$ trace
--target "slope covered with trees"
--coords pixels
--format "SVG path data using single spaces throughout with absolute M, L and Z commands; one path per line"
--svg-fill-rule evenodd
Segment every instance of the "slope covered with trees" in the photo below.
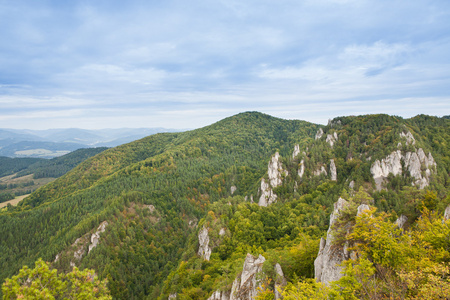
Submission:
M 441 215 L 450 201 L 448 194 L 450 164 L 449 157 L 450 120 L 420 115 L 411 119 L 381 115 L 336 118 L 325 127 L 300 121 L 279 119 L 258 113 L 242 113 L 201 129 L 187 132 L 158 134 L 105 151 L 87 160 L 65 175 L 35 192 L 16 208 L 11 207 L 0 212 L 0 229 L 3 234 L 0 238 L 0 280 L 13 275 L 25 264 L 30 265 L 40 257 L 62 271 L 69 272 L 73 266 L 95 269 L 100 279 L 107 279 L 113 299 L 166 299 L 171 295 L 183 299 L 207 299 L 213 292 L 230 290 L 242 267 L 248 253 L 265 257 L 259 296 L 273 299 L 277 281 L 274 267 L 279 264 L 287 284 L 284 296 L 295 295 L 299 285 L 324 294 L 331 293 L 300 278 L 314 278 L 314 263 L 319 247 L 320 238 L 326 234 L 333 205 L 340 196 L 355 202 L 368 201 L 381 212 L 388 212 L 390 222 L 402 214 L 407 215 L 411 228 L 419 219 L 424 208 Z M 412 184 L 417 179 L 409 171 L 385 177 L 379 189 L 371 171 L 373 164 L 397 151 L 405 155 L 419 150 L 433 156 L 436 166 L 421 170 L 429 185 L 422 189 Z M 270 182 L 273 170 L 268 170 L 275 153 L 279 153 L 278 172 L 280 184 L 270 188 L 277 200 L 266 207 L 258 205 L 263 189 L 263 180 Z M 208 233 L 211 252 L 208 260 L 199 255 L 199 235 L 205 229 Z M 408 131 L 414 138 L 414 144 L 408 138 Z M 333 164 L 338 175 L 333 179 Z

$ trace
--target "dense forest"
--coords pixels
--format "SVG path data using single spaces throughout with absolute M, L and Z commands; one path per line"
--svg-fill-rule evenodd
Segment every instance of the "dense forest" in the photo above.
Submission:
M 346 269 L 347 283 L 330 287 L 314 283 L 314 261 L 319 250 L 320 239 L 326 235 L 334 203 L 341 197 L 353 203 L 369 203 L 376 211 L 371 212 L 374 219 L 386 228 L 401 215 L 408 217 L 408 230 L 415 232 L 421 228 L 422 235 L 417 235 L 418 244 L 429 228 L 420 219 L 427 212 L 431 225 L 443 213 L 450 200 L 448 195 L 450 163 L 450 120 L 422 115 L 409 119 L 385 115 L 338 117 L 323 126 L 295 120 L 284 120 L 254 112 L 247 112 L 223 120 L 207 127 L 187 132 L 158 134 L 108 150 L 86 160 L 65 175 L 34 192 L 17 206 L 3 209 L 0 213 L 0 280 L 13 276 L 24 265 L 33 265 L 40 257 L 62 272 L 70 272 L 73 266 L 94 269 L 101 280 L 106 279 L 113 299 L 166 299 L 173 296 L 182 299 L 208 299 L 213 292 L 230 290 L 242 267 L 248 253 L 265 257 L 258 298 L 273 299 L 276 292 L 274 266 L 280 264 L 286 281 L 283 293 L 287 300 L 304 290 L 326 297 L 347 297 L 349 282 L 354 278 L 350 267 Z M 375 161 L 384 159 L 393 152 L 412 153 L 419 150 L 433 157 L 436 166 L 422 172 L 427 174 L 428 185 L 421 189 L 410 172 L 387 176 L 380 189 L 370 171 Z M 385 263 L 379 253 L 370 252 L 371 247 L 364 248 L 367 239 L 363 232 L 368 229 L 356 218 L 347 217 L 355 224 L 352 234 L 343 238 L 360 242 L 360 252 L 367 261 L 365 272 L 375 266 L 385 266 L 395 276 L 396 265 Z M 277 200 L 266 207 L 258 205 L 264 180 L 269 181 L 268 163 L 274 159 L 275 153 L 279 153 L 280 184 L 272 188 Z M 198 254 L 200 231 L 207 229 L 212 252 L 208 260 Z M 437 267 L 449 257 L 444 251 L 435 259 Z M 414 288 L 406 286 L 405 296 L 421 295 Z M 337 178 L 331 176 L 330 160 L 335 166 Z M 99 236 L 99 243 L 92 247 L 92 236 Z M 414 259 L 414 255 L 401 252 L 403 256 Z M 352 296 L 365 298 L 362 292 Z M 414 144 L 410 141 L 407 132 L 413 136 Z M 366 276 L 375 276 L 374 271 Z

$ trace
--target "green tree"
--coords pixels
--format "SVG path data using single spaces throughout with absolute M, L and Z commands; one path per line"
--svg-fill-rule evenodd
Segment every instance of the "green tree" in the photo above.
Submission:
M 73 268 L 72 272 L 65 274 L 64 273 L 58 274 L 56 269 L 50 269 L 48 264 L 41 259 L 36 262 L 34 270 L 25 266 L 20 270 L 18 275 L 6 280 L 2 287 L 3 299 L 62 299 L 100 299 L 105 300 L 112 299 L 106 286 L 106 280 L 99 281 L 93 270 L 86 269 L 82 271 L 75 267 Z

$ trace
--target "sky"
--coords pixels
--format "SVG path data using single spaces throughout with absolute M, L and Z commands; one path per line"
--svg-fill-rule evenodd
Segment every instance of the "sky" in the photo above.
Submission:
M 68 1 L 54 0 L 0 0 L 0 128 L 32 129 L 69 128 L 73 127 L 91 129 L 131 127 L 199 128 L 243 111 L 258 111 L 286 119 L 297 119 L 324 124 L 336 116 L 384 113 L 408 118 L 422 113 L 437 116 L 450 115 L 450 0 L 438 0 L 191 0 Z

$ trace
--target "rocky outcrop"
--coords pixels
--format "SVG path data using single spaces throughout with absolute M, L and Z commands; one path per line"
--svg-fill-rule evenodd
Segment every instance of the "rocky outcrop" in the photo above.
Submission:
M 316 140 L 320 139 L 323 135 L 324 133 L 322 129 L 323 128 L 319 128 L 319 130 L 317 132 L 315 136 L 315 140 Z
M 356 254 L 348 250 L 349 246 L 347 243 L 340 249 L 334 245 L 334 226 L 342 211 L 344 209 L 348 206 L 348 202 L 344 198 L 339 198 L 337 202 L 334 205 L 334 209 L 330 217 L 330 225 L 328 230 L 326 239 L 321 238 L 318 256 L 314 262 L 315 272 L 315 279 L 318 281 L 328 285 L 330 282 L 338 280 L 344 275 L 340 272 L 344 269 L 340 266 L 343 261 L 349 259 L 349 258 L 356 259 Z M 370 210 L 370 206 L 366 204 L 361 204 L 357 209 L 357 216 L 359 216 L 369 210 Z
M 176 299 L 177 297 L 177 293 L 173 293 L 169 295 L 168 300 L 172 299 Z
M 261 283 L 257 275 L 258 273 L 262 272 L 262 268 L 265 258 L 261 255 L 255 258 L 252 254 L 247 254 L 241 275 L 237 277 L 233 283 L 232 289 L 231 291 L 230 300 L 236 300 L 253 299 L 257 296 L 258 292 L 258 287 L 261 287 Z
M 81 240 L 83 239 L 81 238 L 77 238 L 74 243 L 73 245 L 76 246 L 80 243 L 80 241 L 81 243 L 74 252 L 74 258 L 78 260 L 82 260 L 81 259 L 85 253 L 85 248 L 86 244 L 84 243 L 82 243 Z
M 344 198 L 339 198 L 337 202 L 334 205 L 334 209 L 330 217 L 330 224 L 329 228 L 327 232 L 327 239 L 321 238 L 319 251 L 318 256 L 314 262 L 315 272 L 315 279 L 320 282 L 327 284 L 333 281 L 335 281 L 342 277 L 341 271 L 343 267 L 339 266 L 344 260 L 348 258 L 344 253 L 344 251 L 332 251 L 331 247 L 333 243 L 333 226 L 339 216 L 341 211 L 349 204 Z
M 230 291 L 216 291 L 206 300 L 230 300 Z
M 445 210 L 444 215 L 444 221 L 446 221 L 450 219 L 450 206 L 449 204 Z
M 237 189 L 237 187 L 233 185 L 233 186 L 230 187 L 230 190 L 232 196 L 234 193 Z
M 273 188 L 274 188 L 282 184 L 282 175 L 287 176 L 288 172 L 284 170 L 282 165 L 279 159 L 281 157 L 277 151 L 272 157 L 268 165 L 268 176 L 269 182 L 266 182 L 264 178 L 261 181 L 261 185 L 260 189 L 261 191 L 261 195 L 259 201 L 259 206 L 266 206 L 271 204 L 275 202 L 278 196 L 273 192 Z
M 299 177 L 302 178 L 304 174 L 305 170 L 304 160 L 302 159 L 299 166 L 298 173 Z
M 403 156 L 400 150 L 394 151 L 385 158 L 381 160 L 376 160 L 372 165 L 370 170 L 376 184 L 377 190 L 381 190 L 384 181 L 391 172 L 394 176 L 401 175 L 403 170 L 402 165 L 402 159 L 404 164 L 404 168 L 409 171 L 410 175 L 415 179 L 411 184 L 416 185 L 421 189 L 429 185 L 429 179 L 435 168 L 436 164 L 433 157 L 430 152 L 427 157 L 422 148 L 420 148 L 414 152 L 407 152 Z M 422 174 L 422 166 L 426 170 Z
M 105 221 L 101 223 L 94 234 L 92 234 L 91 239 L 91 243 L 89 246 L 88 254 L 90 253 L 92 249 L 93 249 L 97 246 L 100 239 L 100 233 L 103 233 L 105 230 L 108 223 L 109 222 Z
M 274 269 L 276 277 L 275 280 L 274 288 L 274 292 L 275 300 L 282 299 L 282 296 L 280 292 L 287 283 L 287 281 L 282 270 L 281 266 L 277 263 Z
M 261 181 L 261 195 L 258 204 L 260 205 L 258 206 L 263 206 L 265 207 L 275 202 L 277 198 L 277 196 L 273 191 L 269 184 L 265 182 L 264 177 Z
M 370 210 L 370 209 L 369 205 L 365 204 L 360 204 L 362 205 L 358 206 L 357 211 L 357 216 L 359 216 L 365 212 L 365 211 Z
M 208 228 L 204 227 L 200 230 L 198 235 L 199 243 L 198 255 L 202 257 L 206 260 L 209 261 L 212 250 L 209 246 L 209 239 Z
M 406 145 L 414 145 L 415 143 L 415 139 L 411 133 L 410 131 L 405 132 L 407 133 L 402 132 L 400 133 L 400 137 L 405 138 L 406 138 Z
M 404 229 L 404 225 L 405 225 L 408 219 L 405 215 L 403 215 L 403 214 L 399 216 L 395 222 L 395 223 L 400 229 Z
M 332 160 L 331 158 L 330 163 L 330 168 L 331 180 L 333 181 L 337 181 L 337 173 L 336 166 L 333 158 Z
M 298 144 L 297 143 L 294 147 L 294 150 L 292 156 L 293 159 L 300 154 L 300 148 Z
M 327 175 L 327 172 L 324 166 L 323 165 L 319 167 L 314 171 L 313 175 L 314 173 L 314 176 L 320 176 L 322 174 Z
M 335 132 L 334 131 L 333 135 L 329 134 L 327 135 L 326 142 L 332 147 L 333 147 L 335 143 L 338 139 L 337 133 Z

